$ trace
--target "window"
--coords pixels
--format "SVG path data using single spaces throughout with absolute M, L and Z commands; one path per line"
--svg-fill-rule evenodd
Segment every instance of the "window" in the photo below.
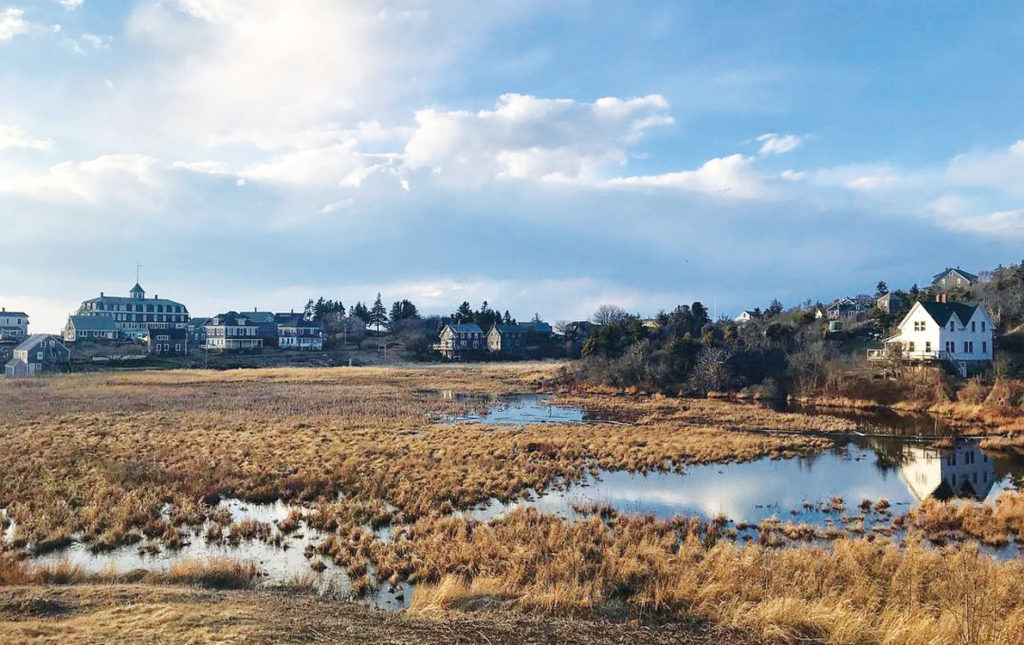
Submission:
M 981 321 L 981 331 L 984 332 L 986 331 L 986 323 L 985 321 Z
M 164 309 L 163 305 L 157 305 L 157 311 L 161 313 L 165 310 Z
M 926 341 L 925 346 L 925 352 L 931 352 L 931 343 L 930 341 Z
M 971 330 L 972 332 L 976 332 L 976 323 L 975 321 L 971 321 Z
M 949 327 L 950 332 L 955 331 L 955 322 L 954 320 L 950 320 Z
M 911 340 L 908 344 L 908 350 L 909 352 L 913 352 L 915 349 L 915 343 L 912 341 Z
M 982 341 L 982 354 L 987 353 L 987 341 Z

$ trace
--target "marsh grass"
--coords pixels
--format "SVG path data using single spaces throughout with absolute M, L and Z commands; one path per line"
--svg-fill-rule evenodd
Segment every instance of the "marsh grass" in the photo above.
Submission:
M 60 547 L 74 537 L 97 549 L 137 542 L 142 549 L 179 547 L 188 539 L 273 541 L 305 524 L 327 536 L 305 552 L 312 562 L 330 561 L 349 570 L 353 594 L 366 594 L 382 583 L 416 582 L 415 611 L 507 609 L 559 616 L 594 616 L 623 610 L 643 619 L 684 620 L 694 616 L 750 631 L 769 641 L 821 640 L 833 643 L 944 643 L 955 633 L 979 643 L 1014 643 L 1024 619 L 1024 562 L 997 562 L 965 543 L 942 549 L 924 547 L 925 537 L 910 537 L 902 548 L 886 539 L 885 532 L 912 530 L 930 538 L 972 533 L 993 544 L 1024 529 L 1024 497 L 1007 492 L 990 511 L 962 509 L 954 504 L 927 504 L 921 513 L 894 517 L 889 527 L 854 540 L 840 527 L 818 530 L 802 524 L 774 522 L 759 527 L 759 541 L 744 546 L 722 538 L 732 531 L 719 519 L 629 517 L 595 507 L 572 523 L 523 508 L 487 524 L 452 514 L 491 499 L 510 501 L 526 493 L 581 480 L 599 470 L 679 471 L 687 465 L 814 453 L 833 446 L 820 430 L 846 432 L 853 423 L 838 418 L 797 416 L 730 402 L 622 396 L 612 391 L 562 391 L 555 402 L 608 411 L 629 422 L 515 427 L 440 422 L 466 404 L 430 393 L 445 389 L 489 395 L 548 387 L 548 368 L 499 366 L 449 369 L 282 370 L 71 375 L 47 379 L 30 388 L 0 383 L 0 503 L 14 522 L 14 543 L 3 545 L 7 551 Z M 153 582 L 227 588 L 252 586 L 260 580 L 258 567 L 233 561 L 184 561 L 165 574 L 143 574 Z M 0 553 L 0 584 L 103 581 L 70 567 L 43 569 Z M 224 496 L 253 501 L 287 500 L 304 508 L 276 524 L 234 521 L 218 503 Z M 841 525 L 860 532 L 867 510 L 850 518 L 844 499 L 826 503 Z M 831 547 L 783 548 L 787 543 L 832 540 Z M 391 540 L 378 539 L 372 528 L 392 525 Z

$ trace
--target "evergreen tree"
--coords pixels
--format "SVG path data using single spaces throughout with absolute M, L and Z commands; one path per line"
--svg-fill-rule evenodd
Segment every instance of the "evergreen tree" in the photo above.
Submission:
M 315 315 L 314 308 L 315 304 L 313 300 L 310 298 L 304 308 L 304 318 L 307 320 L 315 320 Z
M 376 331 L 380 332 L 380 327 L 388 322 L 388 316 L 387 311 L 382 302 L 381 294 L 378 293 L 375 301 L 369 312 L 367 323 L 373 325 Z
M 508 325 L 513 325 L 514 321 L 511 316 L 509 311 L 507 310 L 506 309 L 504 313 L 503 324 Z
M 362 302 L 357 302 L 352 308 L 350 315 L 358 318 L 362 320 L 364 324 L 369 324 L 369 312 L 366 306 Z
M 412 302 L 407 299 L 394 302 L 390 314 L 391 321 L 396 321 L 414 319 L 420 319 L 417 307 Z
M 456 324 L 463 324 L 473 321 L 474 313 L 468 301 L 464 301 L 458 308 L 453 317 Z
M 879 297 L 888 293 L 888 289 L 887 284 L 883 281 L 879 281 L 876 286 L 876 296 Z

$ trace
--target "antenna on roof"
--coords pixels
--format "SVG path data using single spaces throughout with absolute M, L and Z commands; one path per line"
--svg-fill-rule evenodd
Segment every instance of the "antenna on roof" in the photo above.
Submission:
M 140 275 L 141 267 L 142 267 L 141 263 L 137 261 L 136 274 L 136 284 L 140 284 Z

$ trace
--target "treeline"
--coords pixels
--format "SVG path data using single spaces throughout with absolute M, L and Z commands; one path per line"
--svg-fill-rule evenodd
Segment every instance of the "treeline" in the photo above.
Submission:
M 594 320 L 597 324 L 583 345 L 583 359 L 574 369 L 576 378 L 619 387 L 636 386 L 650 390 L 701 396 L 709 392 L 759 387 L 770 397 L 797 387 L 812 387 L 826 378 L 828 361 L 835 352 L 823 341 L 819 327 L 809 324 L 800 311 L 785 313 L 773 310 L 769 316 L 743 324 L 724 320 L 712 321 L 703 303 L 695 302 L 691 305 L 682 305 L 670 312 L 662 312 L 649 321 L 614 307 L 603 307 Z

